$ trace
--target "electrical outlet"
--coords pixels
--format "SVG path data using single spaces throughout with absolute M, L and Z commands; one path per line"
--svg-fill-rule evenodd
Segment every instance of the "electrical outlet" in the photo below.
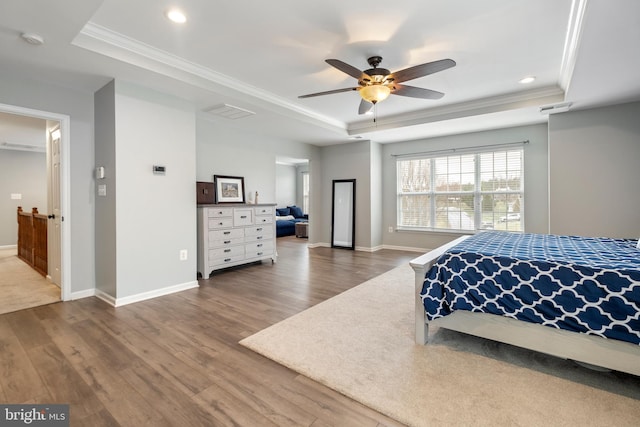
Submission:
M 393 233 L 393 231 L 394 231 L 392 226 L 389 226 L 388 231 L 389 233 Z
M 188 251 L 185 249 L 181 250 L 180 251 L 179 257 L 181 261 L 184 261 L 188 259 Z

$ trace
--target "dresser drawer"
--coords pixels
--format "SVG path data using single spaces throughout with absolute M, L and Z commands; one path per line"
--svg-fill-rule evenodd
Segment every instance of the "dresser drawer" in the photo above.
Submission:
M 245 226 L 253 224 L 253 219 L 254 213 L 253 209 L 249 208 L 244 209 L 244 208 L 240 209 L 236 208 L 233 212 L 233 220 L 234 226 Z
M 251 244 L 246 245 L 245 255 L 246 259 L 273 255 L 274 250 L 273 249 L 273 241 L 266 241 L 268 242 Z
M 209 258 L 210 262 L 214 263 L 219 262 L 223 262 L 227 258 L 233 257 L 244 256 L 245 252 L 245 248 L 242 244 L 238 246 L 232 246 L 230 247 L 213 249 L 209 250 Z
M 272 236 L 273 234 L 273 228 L 270 224 L 266 226 L 259 226 L 249 227 L 245 228 L 245 236 L 256 236 L 260 235 L 265 236 Z
M 268 215 L 273 216 L 274 214 L 274 208 L 272 207 L 258 207 L 256 208 L 255 209 L 255 214 L 258 215 Z
M 274 219 L 273 220 L 273 216 L 256 216 L 255 224 L 272 224 Z
M 243 255 L 229 256 L 222 258 L 218 258 L 210 261 L 211 266 L 215 268 L 224 268 L 225 265 L 230 265 L 238 261 L 242 261 L 246 258 L 244 254 Z
M 208 225 L 209 229 L 224 228 L 231 228 L 233 225 L 233 218 L 231 217 L 224 217 L 214 218 L 210 217 L 208 221 Z
M 245 236 L 245 239 L 244 237 L 246 243 L 253 242 L 262 241 L 273 240 L 273 234 L 262 234 L 258 235 L 253 235 Z
M 208 241 L 217 241 L 233 239 L 238 238 L 244 238 L 244 229 L 239 228 L 237 229 L 232 229 L 210 230 L 208 233 L 209 237 Z
M 225 240 L 213 240 L 208 242 L 210 248 L 216 248 L 240 245 L 244 244 L 246 240 L 245 239 L 244 237 L 239 237 L 235 238 L 228 238 Z
M 233 213 L 233 209 L 231 208 L 207 208 L 207 215 L 209 218 L 213 217 L 217 218 L 218 217 L 231 217 Z

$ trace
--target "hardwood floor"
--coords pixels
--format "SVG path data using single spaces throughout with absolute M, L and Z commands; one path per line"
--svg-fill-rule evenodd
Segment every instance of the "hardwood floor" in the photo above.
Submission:
M 217 273 L 207 280 L 200 280 L 200 288 L 121 307 L 116 309 L 93 297 L 0 315 L 0 401 L 7 403 L 70 403 L 71 425 L 142 426 L 396 426 L 400 424 L 330 389 L 255 353 L 238 344 L 239 340 L 414 258 L 417 253 L 386 250 L 371 253 L 325 248 L 307 249 L 306 241 L 291 236 L 277 239 L 279 258 L 276 264 L 253 265 Z

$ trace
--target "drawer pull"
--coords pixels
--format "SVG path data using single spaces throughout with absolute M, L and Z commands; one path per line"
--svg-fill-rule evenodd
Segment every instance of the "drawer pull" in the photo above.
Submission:
M 232 233 L 230 231 L 226 231 L 222 234 L 228 235 Z
M 224 252 L 227 253 L 231 251 L 231 249 L 225 249 Z
M 262 222 L 266 222 L 267 220 L 266 219 L 262 219 Z
M 221 226 L 225 223 L 222 222 L 220 222 L 219 225 Z
M 258 252 L 257 255 L 259 256 L 263 255 L 263 252 Z
M 259 240 L 263 238 L 263 236 L 257 236 L 256 239 Z
M 256 231 L 261 231 L 264 229 L 260 228 L 257 228 Z
M 244 215 L 239 218 L 243 219 L 246 219 L 247 217 L 248 216 Z
M 228 262 L 231 261 L 231 258 L 228 258 L 224 260 L 224 262 Z
M 231 241 L 229 240 L 227 240 L 222 243 L 227 244 L 231 243 Z
M 218 214 L 221 215 L 223 214 L 223 211 L 219 211 Z
M 258 244 L 257 247 L 261 247 L 264 245 L 262 244 Z

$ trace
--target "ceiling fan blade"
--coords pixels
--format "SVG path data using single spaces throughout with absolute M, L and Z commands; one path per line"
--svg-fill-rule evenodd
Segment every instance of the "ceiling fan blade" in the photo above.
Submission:
M 416 98 L 427 99 L 439 99 L 443 97 L 444 93 L 428 89 L 411 86 L 403 85 L 394 85 L 395 89 L 390 93 L 397 95 Z
M 349 88 L 346 88 L 338 89 L 327 91 L 309 94 L 298 96 L 298 98 L 306 98 L 325 95 L 358 90 L 360 88 L 358 87 L 353 87 Z
M 407 68 L 396 72 L 387 77 L 387 80 L 392 79 L 395 83 L 399 83 L 428 75 L 454 67 L 457 63 L 450 59 L 443 59 Z
M 343 72 L 359 80 L 363 74 L 363 72 L 356 68 L 340 60 L 336 59 L 326 59 L 325 62 Z
M 369 102 L 364 99 L 361 99 L 360 106 L 359 104 L 358 114 L 362 115 L 368 113 L 373 107 L 375 105 Z

